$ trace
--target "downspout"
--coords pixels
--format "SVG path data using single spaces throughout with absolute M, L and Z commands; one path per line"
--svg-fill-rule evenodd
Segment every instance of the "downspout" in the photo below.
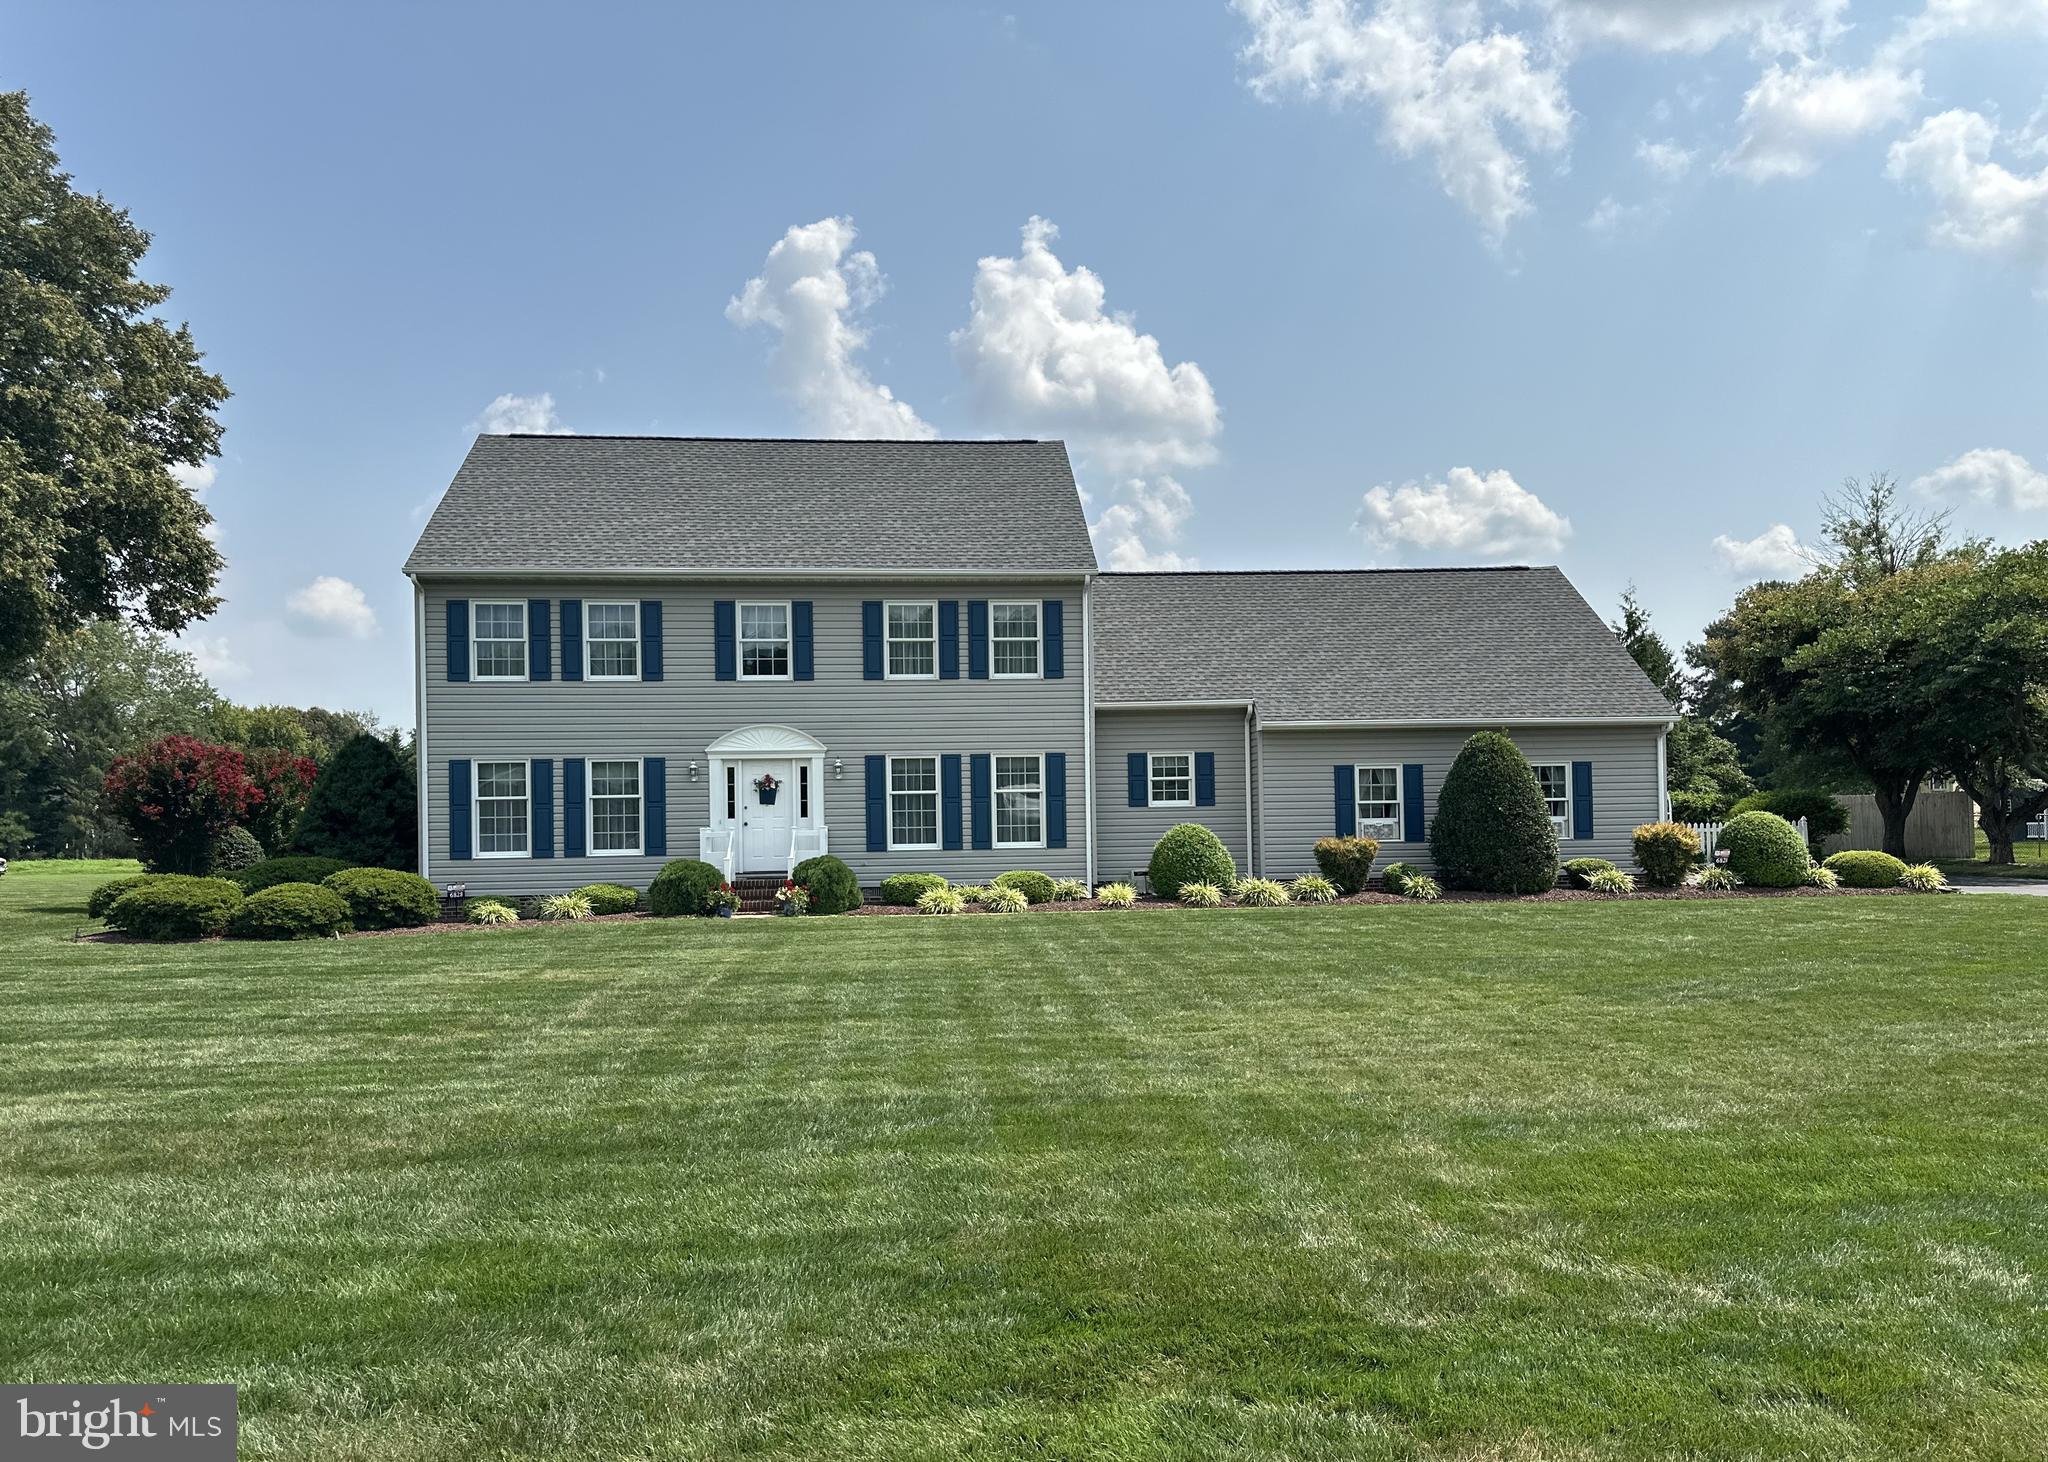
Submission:
M 1262 753 L 1257 760 L 1257 805 L 1262 819 L 1264 802 L 1264 759 Z M 1263 846 L 1256 848 L 1254 861 L 1257 872 L 1254 876 L 1264 876 Z M 1259 837 L 1262 845 L 1264 828 L 1263 821 L 1258 824 Z M 1255 707 L 1248 707 L 1248 721 L 1251 714 Z
M 431 882 L 429 837 L 430 809 L 428 797 L 428 746 L 426 712 L 427 686 L 427 669 L 424 591 L 417 577 L 413 577 L 414 595 L 416 671 L 415 683 L 416 705 L 415 751 L 416 767 L 419 866 L 421 876 Z
M 1094 772 L 1095 735 L 1094 662 L 1092 643 L 1092 576 L 1083 576 L 1082 609 L 1084 685 L 1084 817 L 1086 852 L 1085 879 L 1090 889 L 1094 889 L 1097 870 L 1097 855 L 1095 817 L 1096 786 Z
M 1668 738 L 1672 723 L 1667 723 L 1659 732 L 1658 756 L 1659 818 L 1665 822 L 1671 819 L 1671 807 L 1668 783 Z
M 1247 865 L 1254 877 L 1261 876 L 1259 870 L 1260 860 L 1253 839 L 1254 817 L 1253 813 L 1252 744 L 1252 704 L 1248 701 L 1245 710 L 1245 741 L 1246 801 Z

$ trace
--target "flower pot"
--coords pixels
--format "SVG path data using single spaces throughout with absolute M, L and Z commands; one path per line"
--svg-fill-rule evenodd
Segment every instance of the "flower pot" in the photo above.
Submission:
M 733 918 L 735 911 L 729 906 L 720 905 L 715 911 L 715 916 L 721 918 Z
M 758 799 L 762 805 L 774 805 L 780 787 L 757 788 Z
M 784 903 L 778 907 L 778 913 L 783 916 L 798 916 L 801 911 L 794 904 Z

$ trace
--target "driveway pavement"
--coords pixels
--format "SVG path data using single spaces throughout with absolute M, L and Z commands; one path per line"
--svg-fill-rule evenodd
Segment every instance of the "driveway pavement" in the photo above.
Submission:
M 1973 893 L 2004 893 L 2048 898 L 2048 881 L 2012 879 L 1992 879 L 1966 880 L 1952 880 L 1956 888 Z

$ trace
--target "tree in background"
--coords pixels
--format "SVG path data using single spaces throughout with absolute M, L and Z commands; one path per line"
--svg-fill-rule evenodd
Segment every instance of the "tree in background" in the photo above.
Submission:
M 172 469 L 201 466 L 217 451 L 222 430 L 214 414 L 228 393 L 220 378 L 205 371 L 188 329 L 172 327 L 155 314 L 170 291 L 134 277 L 150 237 L 105 199 L 76 192 L 59 166 L 51 131 L 31 117 L 25 93 L 0 93 L 0 334 L 0 518 L 0 668 L 18 665 L 43 649 L 53 636 L 87 621 L 125 619 L 173 631 L 213 611 L 220 558 L 204 531 L 211 517 Z
M 242 823 L 267 853 L 288 847 L 317 778 L 318 768 L 313 759 L 282 750 L 262 749 L 243 753 L 250 781 L 262 795 L 260 799 Z
M 332 760 L 346 742 L 360 734 L 384 734 L 374 713 L 355 711 L 334 711 L 319 707 L 300 708 L 281 705 L 246 707 L 223 703 L 216 721 L 216 733 L 221 741 L 248 751 L 274 750 L 307 757 L 322 765 Z
M 1705 720 L 1687 715 L 1672 727 L 1667 741 L 1667 783 L 1671 794 L 1673 819 L 1684 822 L 1711 822 L 1727 816 L 1734 803 L 1754 790 L 1754 781 L 1743 769 L 1736 746 L 1716 733 Z
M 211 867 L 215 845 L 231 828 L 241 824 L 262 794 L 249 783 L 241 752 L 181 734 L 163 737 L 133 757 L 117 758 L 104 781 L 108 809 L 127 824 L 146 866 L 156 872 L 204 875 Z
M 379 736 L 364 734 L 352 738 L 320 772 L 290 845 L 291 853 L 342 859 L 354 865 L 414 870 L 417 862 L 418 809 L 414 783 L 393 744 Z
M 1659 691 L 1676 704 L 1680 700 L 1683 684 L 1677 662 L 1668 646 L 1650 625 L 1648 614 L 1637 598 L 1634 585 L 1630 584 L 1625 590 L 1620 603 L 1622 621 L 1611 626 L 1617 638 Z

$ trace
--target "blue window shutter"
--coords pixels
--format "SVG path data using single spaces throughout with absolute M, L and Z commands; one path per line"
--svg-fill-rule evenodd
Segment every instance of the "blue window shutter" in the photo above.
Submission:
M 456 759 L 448 763 L 448 790 L 449 856 L 451 860 L 469 860 L 472 856 L 472 762 L 467 759 Z
M 969 600 L 968 605 L 969 675 L 973 679 L 989 679 L 989 614 L 987 600 Z
M 583 678 L 583 634 L 582 601 L 574 599 L 563 599 L 560 603 L 561 655 L 561 678 L 566 682 L 580 682 Z
M 1064 673 L 1063 600 L 1047 599 L 1042 604 L 1043 676 L 1047 679 L 1063 679 Z
M 1128 805 L 1133 808 L 1143 808 L 1149 806 L 1149 770 L 1147 753 L 1133 752 L 1127 755 L 1127 781 Z
M 530 843 L 531 856 L 538 858 L 551 858 L 555 857 L 553 763 L 551 759 L 533 759 L 530 763 L 531 836 Z
M 663 637 L 663 604 L 659 599 L 640 600 L 639 612 L 641 645 L 640 650 L 642 681 L 657 682 L 663 680 L 664 662 Z
M 814 679 L 813 601 L 793 601 L 791 608 L 792 678 L 797 681 L 810 681 Z
M 563 799 L 563 853 L 565 857 L 578 858 L 586 855 L 587 800 L 586 795 L 586 761 L 581 758 L 565 758 L 562 763 Z
M 1422 764 L 1403 764 L 1402 773 L 1403 841 L 1419 843 L 1425 839 L 1424 805 L 1424 768 Z
M 1047 847 L 1057 849 L 1067 847 L 1067 793 L 1066 754 L 1058 752 L 1048 752 L 1044 759 L 1045 785 L 1045 828 Z
M 717 681 L 734 681 L 737 677 L 737 651 L 736 600 L 716 600 L 714 604 L 714 674 Z
M 644 806 L 643 851 L 650 856 L 666 857 L 668 852 L 665 757 L 648 757 L 643 759 L 643 794 Z
M 1338 836 L 1348 837 L 1356 835 L 1356 768 L 1351 765 L 1337 765 L 1334 769 L 1335 799 L 1335 831 Z
M 552 676 L 552 658 L 550 601 L 543 599 L 528 600 L 527 620 L 529 635 L 529 681 L 547 682 Z
M 971 846 L 979 851 L 992 847 L 992 763 L 990 754 L 975 754 L 970 757 L 971 825 Z
M 941 789 L 942 847 L 949 852 L 963 848 L 963 824 L 962 757 L 956 753 L 941 757 Z
M 1195 756 L 1194 773 L 1196 805 L 1202 807 L 1214 806 L 1216 798 L 1215 787 L 1215 755 L 1210 752 L 1197 752 Z
M 938 663 L 939 678 L 943 680 L 959 679 L 959 600 L 939 600 L 937 609 Z
M 862 606 L 862 634 L 863 676 L 864 680 L 877 681 L 883 679 L 883 637 L 882 630 L 883 608 L 881 601 L 863 601 Z
M 888 846 L 887 759 L 885 755 L 868 755 L 865 759 L 865 777 L 866 847 L 868 852 L 885 852 Z
M 452 683 L 468 682 L 470 678 L 471 645 L 470 640 L 470 604 L 468 600 L 452 598 L 446 601 L 446 679 Z
M 1574 761 L 1572 765 L 1572 778 L 1573 838 L 1579 840 L 1591 839 L 1594 835 L 1593 767 L 1591 761 Z

